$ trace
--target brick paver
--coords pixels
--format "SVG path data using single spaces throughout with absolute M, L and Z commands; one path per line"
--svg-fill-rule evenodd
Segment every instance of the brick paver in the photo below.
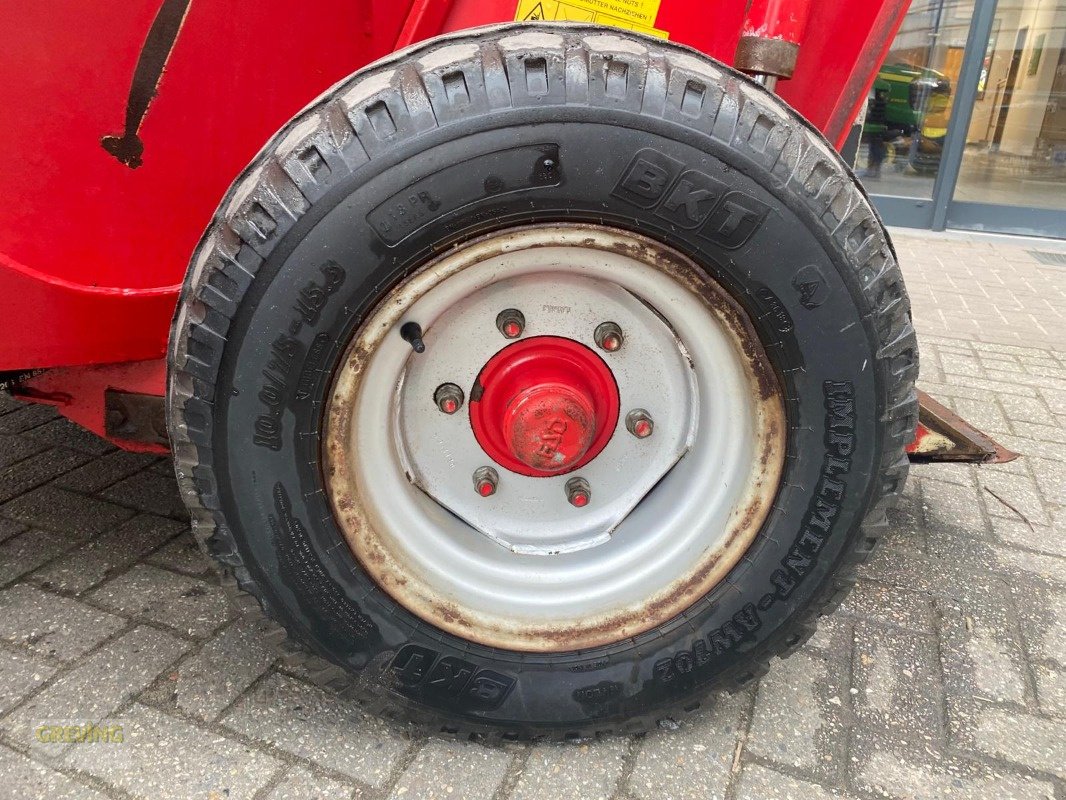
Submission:
M 720 701 L 675 730 L 568 745 L 488 747 L 412 736 L 315 687 L 275 658 L 256 623 L 235 619 L 191 537 L 166 460 L 123 453 L 38 406 L 24 406 L 0 395 L 0 796 L 115 798 L 441 798 L 460 800 L 618 800 L 923 799 L 1030 800 L 1066 797 L 1066 355 L 1066 269 L 1041 265 L 1027 253 L 1039 243 L 897 232 L 895 239 L 913 301 L 922 350 L 922 387 L 1026 457 L 999 467 L 916 466 L 885 543 L 861 571 L 856 590 L 797 655 L 773 667 L 757 686 Z M 44 723 L 123 725 L 125 742 L 91 745 L 42 743 L 34 733 Z

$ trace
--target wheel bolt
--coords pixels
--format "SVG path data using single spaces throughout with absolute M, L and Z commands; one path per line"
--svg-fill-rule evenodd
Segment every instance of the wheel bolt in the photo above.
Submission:
M 515 339 L 521 336 L 525 327 L 525 321 L 524 316 L 518 309 L 506 309 L 497 316 L 496 325 L 505 338 L 510 339 Z
M 621 329 L 615 322 L 605 322 L 598 325 L 594 332 L 594 338 L 597 345 L 602 349 L 608 352 L 614 352 L 620 349 L 623 343 L 624 339 Z
M 446 383 L 439 386 L 434 395 L 434 401 L 441 412 L 450 415 L 456 413 L 462 406 L 464 399 L 464 393 L 460 387 L 451 383 Z
M 631 434 L 640 439 L 646 438 L 652 435 L 654 428 L 654 423 L 648 412 L 642 409 L 635 409 L 626 416 L 626 426 Z
M 478 494 L 482 497 L 489 497 L 495 493 L 498 485 L 498 473 L 491 467 L 483 467 L 476 469 L 473 475 L 474 486 Z
M 588 482 L 582 478 L 579 477 L 568 480 L 565 486 L 568 501 L 574 506 L 579 508 L 587 506 L 591 500 L 591 491 Z

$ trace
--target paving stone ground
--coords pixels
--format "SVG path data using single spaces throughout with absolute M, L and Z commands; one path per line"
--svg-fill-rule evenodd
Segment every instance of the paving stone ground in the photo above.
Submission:
M 1066 270 L 1043 265 L 1029 254 L 1040 242 L 897 232 L 895 238 L 914 306 L 921 347 L 921 386 L 1025 457 L 997 467 L 926 466 L 914 468 L 889 538 L 862 571 L 857 589 L 798 654 L 774 666 L 762 682 L 675 729 L 580 744 L 492 747 L 411 736 L 316 688 L 278 662 L 253 623 L 238 620 L 225 603 L 210 568 L 193 544 L 166 460 L 122 453 L 39 406 L 24 406 L 0 394 L 0 798 L 330 798 L 492 800 L 739 800 L 856 798 L 1017 800 L 1066 799 Z M 87 744 L 38 741 L 39 725 L 122 724 L 124 742 Z

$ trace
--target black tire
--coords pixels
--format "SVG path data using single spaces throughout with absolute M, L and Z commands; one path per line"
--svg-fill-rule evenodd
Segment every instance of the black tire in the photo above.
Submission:
M 381 714 L 456 735 L 516 739 L 638 731 L 695 710 L 711 689 L 740 687 L 765 672 L 770 658 L 789 654 L 811 635 L 816 617 L 834 609 L 852 581 L 852 571 L 886 530 L 886 510 L 905 484 L 908 463 L 904 450 L 916 426 L 917 349 L 901 274 L 882 224 L 850 172 L 818 132 L 771 94 L 741 75 L 687 48 L 631 34 L 579 26 L 506 25 L 446 36 L 379 61 L 328 91 L 279 132 L 230 190 L 194 255 L 174 323 L 170 356 L 169 415 L 179 480 L 199 541 L 220 564 L 227 581 L 288 632 L 292 657 L 309 662 L 313 676 Z M 750 314 L 784 388 L 790 429 L 784 479 L 768 521 L 744 559 L 715 589 L 670 623 L 605 648 L 542 655 L 490 649 L 432 628 L 401 608 L 369 580 L 334 525 L 316 462 L 322 403 L 336 362 L 359 321 L 390 286 L 439 249 L 494 229 L 546 220 L 587 221 L 639 231 L 690 256 L 731 292 Z M 301 289 L 315 280 L 324 257 L 343 269 L 332 297 L 317 303 L 296 337 L 298 357 L 279 401 L 280 436 L 256 438 L 262 376 Z M 700 229 L 658 207 L 666 191 L 627 192 L 626 178 L 642 158 L 675 176 L 684 168 L 727 185 L 736 225 L 700 207 Z M 413 196 L 429 190 L 436 209 L 397 233 L 373 214 L 389 198 Z M 528 157 L 549 151 L 560 167 L 561 179 L 539 180 Z M 492 193 L 482 185 L 489 169 L 515 177 L 520 190 Z M 440 685 L 436 673 L 464 677 Z

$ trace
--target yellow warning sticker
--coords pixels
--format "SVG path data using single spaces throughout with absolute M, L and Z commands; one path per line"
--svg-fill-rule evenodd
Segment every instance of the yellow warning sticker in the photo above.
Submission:
M 557 21 L 594 23 L 632 30 L 665 39 L 669 38 L 669 33 L 654 27 L 661 0 L 519 0 L 515 17 L 515 21 Z

